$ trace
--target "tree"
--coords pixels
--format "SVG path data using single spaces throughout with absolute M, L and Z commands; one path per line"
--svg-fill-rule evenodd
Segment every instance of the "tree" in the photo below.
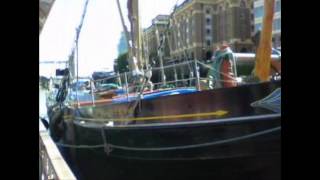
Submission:
M 114 71 L 117 72 L 121 73 L 126 72 L 128 72 L 129 71 L 128 66 L 128 53 L 126 52 L 127 53 L 120 54 L 116 60 L 115 58 L 116 63 L 115 61 Z

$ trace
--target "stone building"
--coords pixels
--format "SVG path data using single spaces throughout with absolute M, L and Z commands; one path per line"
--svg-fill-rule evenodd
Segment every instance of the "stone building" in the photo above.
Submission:
M 276 47 L 281 47 L 281 0 L 276 0 L 275 5 L 273 27 L 273 33 L 272 31 L 273 37 L 273 46 Z M 255 0 L 254 5 L 254 15 L 255 31 L 257 31 L 261 29 L 262 27 L 262 22 L 264 11 L 264 1 L 262 0 Z
M 209 59 L 212 55 L 214 47 L 223 42 L 227 42 L 235 52 L 248 52 L 252 51 L 253 45 L 251 38 L 254 27 L 253 0 L 185 0 L 182 4 L 175 8 L 174 12 L 171 14 L 170 23 L 170 32 L 169 39 L 171 50 L 170 54 L 173 59 L 180 61 L 187 59 L 193 59 L 195 58 L 200 60 Z
M 164 41 L 164 45 L 162 50 L 163 54 L 163 59 L 168 59 L 170 55 L 169 53 L 168 40 L 168 39 L 165 40 L 166 36 L 164 35 L 167 33 L 169 20 L 170 16 L 168 15 L 159 15 L 152 20 L 152 25 L 144 30 L 143 33 L 143 41 L 144 55 L 145 59 L 151 61 L 150 63 L 154 63 L 158 64 L 159 57 L 159 53 L 158 50 L 162 41 Z

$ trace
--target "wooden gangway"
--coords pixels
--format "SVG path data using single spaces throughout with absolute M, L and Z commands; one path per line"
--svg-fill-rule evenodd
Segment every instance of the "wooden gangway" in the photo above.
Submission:
M 43 124 L 40 118 L 39 120 L 39 180 L 76 180 L 76 178 L 62 156 L 58 149 L 56 145 L 51 138 L 48 131 Z

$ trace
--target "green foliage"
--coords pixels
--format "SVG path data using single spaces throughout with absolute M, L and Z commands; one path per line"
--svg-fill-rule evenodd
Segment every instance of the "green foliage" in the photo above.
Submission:
M 115 66 L 114 67 L 114 71 L 117 72 L 121 73 L 126 72 L 128 72 L 129 71 L 128 66 L 128 53 L 126 52 L 127 53 L 120 54 L 116 60 L 115 60 L 117 65 Z

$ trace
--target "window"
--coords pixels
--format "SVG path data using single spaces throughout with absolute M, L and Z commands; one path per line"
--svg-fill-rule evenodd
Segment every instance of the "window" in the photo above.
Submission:
M 211 41 L 209 40 L 206 41 L 208 47 L 209 46 L 211 45 Z
M 241 0 L 240 4 L 240 8 L 245 8 L 246 6 L 246 5 L 244 0 Z
M 206 14 L 210 14 L 210 9 L 206 9 Z
M 281 10 L 281 1 L 279 0 L 280 1 L 276 1 L 275 10 L 276 12 L 280 12 Z
M 206 21 L 207 25 L 210 25 L 211 19 L 210 18 L 206 18 Z
M 210 29 L 206 29 L 207 35 L 210 35 L 211 32 Z

